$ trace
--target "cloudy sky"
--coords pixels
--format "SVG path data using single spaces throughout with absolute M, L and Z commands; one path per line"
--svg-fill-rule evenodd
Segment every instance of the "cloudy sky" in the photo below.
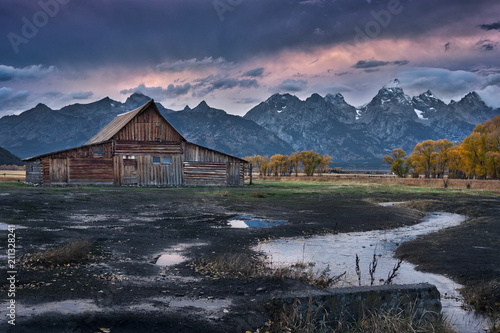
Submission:
M 489 105 L 500 107 L 500 1 L 494 0 L 163 0 L 2 0 L 0 14 L 0 116 L 19 112 L 33 107 L 40 102 L 56 109 L 68 104 L 93 102 L 107 96 L 123 102 L 134 91 L 141 91 L 171 109 L 178 110 L 187 105 L 193 107 L 202 101 L 233 114 L 242 114 L 274 93 L 291 93 L 303 99 L 315 92 L 323 95 L 341 92 L 350 104 L 357 106 L 368 102 L 382 86 L 397 77 L 408 95 L 414 96 L 429 89 L 444 100 L 459 99 L 472 90 L 477 91 Z

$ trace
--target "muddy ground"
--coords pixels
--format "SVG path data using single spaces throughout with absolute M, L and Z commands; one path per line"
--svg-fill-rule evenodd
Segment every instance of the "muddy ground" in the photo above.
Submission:
M 500 197 L 493 195 L 471 195 L 466 192 L 406 191 L 372 187 L 353 190 L 347 184 L 306 186 L 299 184 L 262 183 L 251 187 L 224 189 L 202 188 L 85 188 L 38 188 L 12 184 L 0 184 L 0 223 L 16 225 L 17 259 L 54 245 L 77 239 L 93 241 L 93 256 L 79 265 L 61 268 L 28 269 L 17 263 L 17 315 L 15 328 L 4 320 L 6 303 L 2 303 L 0 331 L 25 332 L 127 332 L 235 332 L 255 331 L 270 319 L 263 305 L 266 300 L 293 290 L 304 290 L 312 287 L 299 281 L 273 278 L 215 279 L 196 273 L 189 264 L 191 260 L 230 253 L 249 253 L 251 246 L 264 239 L 389 228 L 418 223 L 426 211 L 445 211 L 465 214 L 470 218 L 465 224 L 417 239 L 400 247 L 397 253 L 418 264 L 420 269 L 445 274 L 463 284 L 490 279 L 500 275 Z M 261 218 L 289 222 L 269 228 L 234 229 L 228 226 L 228 220 L 239 215 L 249 215 Z M 180 254 L 187 260 L 176 265 L 165 267 L 154 264 L 161 254 Z M 378 206 L 376 202 L 411 201 L 411 208 Z M 6 256 L 2 256 L 1 279 L 6 282 Z M 6 253 L 7 241 L 1 240 L 0 254 Z M 4 284 L 1 300 L 7 300 L 7 288 Z M 0 230 L 0 237 L 7 239 L 7 230 Z

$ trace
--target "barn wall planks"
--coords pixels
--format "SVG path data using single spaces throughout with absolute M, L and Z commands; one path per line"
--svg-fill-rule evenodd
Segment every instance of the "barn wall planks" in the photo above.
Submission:
M 37 159 L 37 160 L 27 162 L 26 165 L 26 181 L 27 183 L 38 184 L 42 184 L 42 177 L 43 173 L 42 168 L 42 163 L 41 159 Z
M 74 158 L 69 160 L 69 176 L 68 183 L 107 183 L 111 184 L 114 182 L 113 171 L 113 158 Z
M 151 107 L 150 107 L 133 119 L 117 133 L 116 138 L 117 141 L 130 141 L 153 142 L 180 142 L 182 138 L 172 126 L 157 112 Z

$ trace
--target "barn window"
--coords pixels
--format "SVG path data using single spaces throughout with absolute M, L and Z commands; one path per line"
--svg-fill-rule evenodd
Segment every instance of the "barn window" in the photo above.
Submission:
M 160 164 L 160 159 L 161 161 L 160 157 L 153 157 L 153 163 L 156 164 Z
M 171 158 L 169 157 L 163 157 L 163 164 L 170 164 L 171 162 Z

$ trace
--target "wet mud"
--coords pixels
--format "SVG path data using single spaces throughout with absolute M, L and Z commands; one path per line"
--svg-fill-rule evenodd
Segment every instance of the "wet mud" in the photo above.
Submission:
M 272 189 L 259 188 L 264 197 L 252 197 L 253 188 L 217 189 L 195 188 L 182 189 L 132 188 L 48 188 L 14 187 L 2 190 L 4 194 L 0 203 L 0 223 L 16 225 L 17 258 L 75 239 L 84 239 L 93 242 L 92 257 L 74 266 L 37 269 L 18 267 L 16 300 L 18 304 L 15 328 L 1 321 L 0 330 L 16 332 L 82 332 L 106 330 L 122 332 L 151 331 L 202 332 L 243 332 L 261 327 L 269 318 L 262 304 L 268 299 L 295 290 L 306 290 L 314 288 L 296 280 L 265 278 L 239 279 L 213 279 L 196 273 L 189 264 L 193 260 L 209 255 L 232 253 L 254 253 L 252 248 L 261 241 L 278 238 L 389 229 L 418 223 L 427 211 L 444 211 L 468 215 L 468 221 L 460 226 L 418 238 L 399 248 L 398 255 L 404 255 L 420 269 L 447 275 L 461 283 L 497 275 L 500 266 L 498 221 L 500 202 L 497 198 L 451 198 L 414 194 L 354 193 L 289 190 L 278 194 Z M 265 227 L 233 228 L 230 221 L 241 220 L 244 215 L 258 220 L 287 222 Z M 395 202 L 412 200 L 427 202 L 424 209 L 379 206 L 378 202 Z M 7 268 L 2 265 L 0 274 L 3 281 Z M 6 251 L 6 242 L 0 242 L 2 254 Z M 0 227 L 0 237 L 6 237 L 7 231 Z M 465 244 L 469 245 L 470 251 L 459 251 Z M 486 256 L 482 247 L 492 248 Z M 4 317 L 3 304 L 0 313 Z

